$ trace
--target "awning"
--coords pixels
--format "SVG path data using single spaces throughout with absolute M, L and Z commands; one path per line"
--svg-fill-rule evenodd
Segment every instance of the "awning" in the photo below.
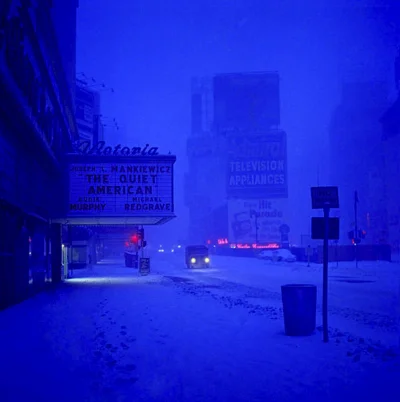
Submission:
M 125 226 L 128 225 L 161 225 L 175 218 L 177 216 L 173 215 L 171 216 L 146 216 L 114 217 L 67 217 L 55 219 L 50 220 L 53 223 L 59 223 L 65 225 L 112 225 L 112 226 L 119 225 Z

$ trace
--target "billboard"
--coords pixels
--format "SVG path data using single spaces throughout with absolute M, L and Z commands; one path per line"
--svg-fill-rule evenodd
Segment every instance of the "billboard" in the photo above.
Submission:
M 258 129 L 266 129 L 280 124 L 280 85 L 279 74 L 275 72 L 262 72 L 258 73 L 221 74 L 214 77 L 213 83 L 214 101 L 214 119 L 217 130 L 235 129 L 239 130 Z
M 82 217 L 99 219 L 108 218 L 108 223 L 112 222 L 111 218 L 174 217 L 173 186 L 173 165 L 175 161 L 175 156 L 162 156 L 158 157 L 128 158 L 86 157 L 86 161 L 74 161 L 69 164 L 69 199 L 67 217 Z
M 228 205 L 229 239 L 229 243 L 247 243 L 251 244 L 258 243 L 280 243 L 287 242 L 288 233 L 290 230 L 289 226 L 288 203 L 288 199 L 261 199 L 259 200 L 229 200 Z
M 283 198 L 288 197 L 286 135 L 283 131 L 272 134 L 261 135 L 233 136 L 228 140 L 229 158 L 228 156 L 227 194 L 228 198 Z
M 100 108 L 100 97 L 99 93 L 88 88 L 86 88 L 81 85 L 77 85 L 76 88 L 75 102 L 76 108 L 76 118 L 78 129 L 80 139 L 93 142 L 98 123 L 98 119 Z

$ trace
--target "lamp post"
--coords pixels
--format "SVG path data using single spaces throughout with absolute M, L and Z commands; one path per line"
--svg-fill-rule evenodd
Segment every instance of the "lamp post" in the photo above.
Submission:
M 257 246 L 258 244 L 258 218 L 259 214 L 254 210 L 251 210 L 250 213 L 250 218 L 255 218 L 255 240 Z

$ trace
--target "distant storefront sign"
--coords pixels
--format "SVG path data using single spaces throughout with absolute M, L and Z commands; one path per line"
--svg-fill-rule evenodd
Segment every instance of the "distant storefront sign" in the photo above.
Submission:
M 261 199 L 259 200 L 229 200 L 228 205 L 229 229 L 229 242 L 232 243 L 282 243 L 281 229 L 282 225 L 289 225 L 288 206 L 288 199 Z
M 230 153 L 228 164 L 227 191 L 228 197 L 250 198 L 277 197 L 277 198 L 288 196 L 286 134 L 282 132 L 272 135 L 256 136 L 235 136 L 231 138 L 229 146 Z
M 174 216 L 173 189 L 173 167 L 175 160 L 175 156 L 141 157 L 132 158 L 87 156 L 84 162 L 71 162 L 69 166 L 69 201 L 67 213 L 68 217 L 84 217 L 96 219 L 107 218 L 151 217 L 163 217 Z

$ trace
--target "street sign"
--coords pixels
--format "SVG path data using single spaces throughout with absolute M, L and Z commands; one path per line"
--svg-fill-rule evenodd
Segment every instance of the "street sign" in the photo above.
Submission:
M 312 235 L 312 239 L 319 239 L 323 240 L 325 237 L 325 218 L 321 217 L 312 217 L 311 228 Z M 335 217 L 329 217 L 328 240 L 339 240 L 339 218 Z
M 339 204 L 338 187 L 334 186 L 329 186 L 325 187 L 311 187 L 312 209 L 324 209 L 325 207 L 334 208 L 339 208 Z
M 311 187 L 312 209 L 323 209 L 324 213 L 324 217 L 322 218 L 312 217 L 312 239 L 323 239 L 323 296 L 322 300 L 323 330 L 323 341 L 327 343 L 329 339 L 328 332 L 328 245 L 329 239 L 338 240 L 339 238 L 339 218 L 329 218 L 330 208 L 339 208 L 339 204 L 338 187 L 334 186 L 327 186 L 323 187 Z
M 141 259 L 140 257 L 139 271 L 140 275 L 148 275 L 150 272 L 150 258 L 148 258 L 142 257 Z

